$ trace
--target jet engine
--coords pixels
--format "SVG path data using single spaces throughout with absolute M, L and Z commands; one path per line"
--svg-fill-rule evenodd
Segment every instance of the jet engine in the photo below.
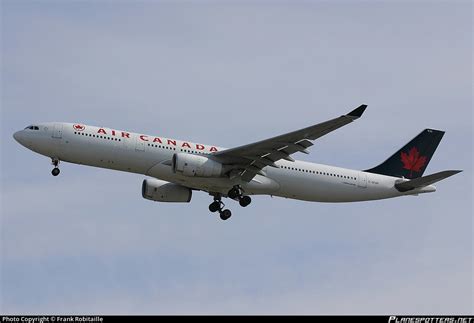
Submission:
M 208 158 L 204 156 L 182 153 L 177 153 L 173 155 L 172 164 L 172 168 L 174 173 L 179 173 L 185 176 L 194 177 L 192 176 L 201 177 L 219 177 L 223 175 L 223 167 L 221 163 L 215 161 Z
M 154 201 L 165 202 L 183 202 L 185 203 L 190 202 L 192 196 L 192 192 L 189 188 L 176 184 L 156 179 L 144 179 L 142 186 L 142 194 L 143 198 Z

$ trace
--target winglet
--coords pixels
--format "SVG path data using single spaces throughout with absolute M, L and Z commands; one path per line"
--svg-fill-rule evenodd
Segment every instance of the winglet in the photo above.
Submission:
M 354 117 L 352 118 L 357 118 L 361 117 L 367 107 L 368 106 L 364 104 L 362 105 L 361 105 L 357 108 L 347 114 L 347 116 Z

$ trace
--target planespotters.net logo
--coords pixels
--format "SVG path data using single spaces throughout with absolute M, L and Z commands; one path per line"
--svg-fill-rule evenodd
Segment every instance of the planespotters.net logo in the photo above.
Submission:
M 85 130 L 85 126 L 80 124 L 74 124 L 73 126 L 74 130 L 78 131 L 82 131 Z
M 390 316 L 388 322 L 389 323 L 474 323 L 474 317 L 462 317 L 458 316 L 452 317 L 409 317 L 400 316 L 402 317 L 394 316 Z

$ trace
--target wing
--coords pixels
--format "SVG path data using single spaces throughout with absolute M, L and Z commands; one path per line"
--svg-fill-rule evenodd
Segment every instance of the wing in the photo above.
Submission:
M 256 174 L 262 174 L 262 169 L 267 166 L 276 167 L 275 162 L 282 159 L 290 161 L 295 161 L 290 155 L 297 152 L 308 153 L 307 148 L 313 145 L 311 141 L 323 136 L 359 118 L 365 110 L 368 105 L 362 105 L 347 114 L 331 120 L 302 129 L 258 142 L 214 153 L 212 158 L 226 165 L 235 165 L 234 169 L 242 169 L 240 175 L 244 181 L 250 182 Z

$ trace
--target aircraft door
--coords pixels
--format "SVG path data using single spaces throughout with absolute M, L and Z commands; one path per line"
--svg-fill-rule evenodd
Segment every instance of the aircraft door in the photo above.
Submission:
M 52 137 L 54 138 L 58 138 L 58 139 L 62 138 L 63 128 L 63 124 L 55 124 L 54 126 L 53 133 Z
M 137 136 L 135 140 L 135 150 L 138 151 L 145 151 L 145 142 L 138 137 L 140 136 Z
M 357 179 L 357 183 L 358 187 L 362 188 L 366 188 L 367 186 L 367 174 L 364 172 L 359 172 Z

